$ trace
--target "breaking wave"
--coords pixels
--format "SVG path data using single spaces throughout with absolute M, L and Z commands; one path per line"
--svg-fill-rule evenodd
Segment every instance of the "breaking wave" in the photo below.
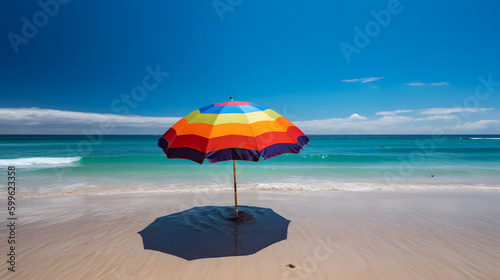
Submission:
M 62 166 L 75 163 L 81 160 L 81 157 L 32 157 L 28 158 L 4 159 L 0 159 L 0 167 L 12 166 L 21 167 L 28 167 L 32 166 L 41 167 L 45 166 L 50 167 Z

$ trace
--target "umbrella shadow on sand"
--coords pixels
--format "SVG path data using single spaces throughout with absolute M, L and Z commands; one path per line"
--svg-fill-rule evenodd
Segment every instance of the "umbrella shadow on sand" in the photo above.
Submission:
M 240 256 L 253 254 L 270 245 L 287 238 L 287 232 L 290 221 L 279 215 L 271 209 L 247 206 L 239 206 L 239 217 L 235 219 L 234 206 L 205 206 L 203 207 L 196 207 L 180 212 L 158 218 L 139 233 L 143 239 L 144 249 L 154 250 L 177 256 L 187 260 L 232 256 Z

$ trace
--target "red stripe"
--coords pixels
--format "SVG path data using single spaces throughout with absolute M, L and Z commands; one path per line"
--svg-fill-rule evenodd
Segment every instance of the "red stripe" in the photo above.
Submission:
M 231 101 L 227 101 L 229 102 L 219 103 L 214 104 L 214 106 L 235 106 L 248 105 L 251 103 L 249 102 L 245 102 Z
M 254 150 L 258 151 L 259 150 L 256 143 L 255 139 L 253 137 L 237 135 L 225 135 L 227 136 L 222 136 L 209 139 L 206 153 L 207 153 L 224 149 L 234 148 L 238 148 Z
M 288 133 L 284 132 L 268 132 L 255 137 L 236 135 L 229 135 L 217 137 L 208 140 L 207 150 L 206 153 L 212 152 L 224 149 L 235 148 L 239 148 L 259 151 L 269 146 L 277 144 L 285 143 L 292 144 L 296 144 L 296 137 L 291 137 Z
M 300 129 L 295 126 L 290 126 L 289 128 L 288 126 L 287 133 L 295 140 L 293 141 L 297 141 L 297 138 L 301 136 L 305 136 L 305 135 Z
M 198 135 L 188 134 L 190 135 L 181 135 L 177 136 L 175 129 L 169 129 L 162 138 L 166 139 L 169 144 L 168 148 L 186 147 L 195 149 L 205 153 L 213 152 L 224 149 L 235 148 L 249 149 L 258 151 L 263 149 L 272 145 L 283 143 L 295 144 L 299 136 L 305 136 L 296 126 L 292 126 L 287 129 L 287 132 L 269 132 L 261 134 L 256 137 L 237 135 L 229 135 L 217 137 L 209 139 Z
M 198 150 L 205 153 L 206 147 L 207 147 L 208 139 L 201 136 L 195 135 L 189 134 L 191 135 L 180 135 L 176 137 L 175 138 L 172 142 L 171 144 L 169 141 L 169 148 L 171 148 L 186 147 Z
M 171 144 L 173 140 L 174 140 L 177 135 L 176 130 L 173 128 L 171 128 L 161 137 L 168 141 L 169 144 Z
M 294 139 L 287 134 L 289 133 L 283 132 L 269 132 L 258 135 L 256 138 L 259 147 L 259 151 L 269 146 L 276 144 L 283 143 L 287 143 L 294 144 L 296 143 Z

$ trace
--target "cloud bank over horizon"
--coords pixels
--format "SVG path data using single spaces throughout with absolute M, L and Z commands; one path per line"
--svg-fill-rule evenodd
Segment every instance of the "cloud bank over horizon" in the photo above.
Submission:
M 0 108 L 0 134 L 87 134 L 96 129 L 104 134 L 162 134 L 171 126 L 182 117 L 152 117 L 132 115 L 103 114 L 99 113 L 78 112 L 48 109 L 33 107 L 31 108 Z
M 325 119 L 309 120 L 297 120 L 293 122 L 307 134 L 430 134 L 437 130 L 451 134 L 495 134 L 500 133 L 500 118 L 498 113 L 485 115 L 486 112 L 493 112 L 494 108 L 427 108 L 429 109 L 383 111 L 377 112 L 372 116 L 364 116 L 354 112 L 348 117 L 337 117 Z M 156 117 L 132 115 L 119 115 L 46 109 L 34 108 L 0 108 L 0 124 L 1 134 L 86 134 L 100 132 L 104 134 L 162 134 L 182 117 Z

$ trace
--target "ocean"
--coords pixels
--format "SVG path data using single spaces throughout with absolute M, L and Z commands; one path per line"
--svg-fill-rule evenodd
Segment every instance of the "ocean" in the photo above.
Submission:
M 257 162 L 236 161 L 238 188 L 262 191 L 271 190 L 341 190 L 364 191 L 368 190 L 441 189 L 500 189 L 500 135 L 309 135 L 310 142 L 298 155 L 283 155 Z M 67 135 L 0 135 L 0 186 L 7 187 L 7 166 L 16 166 L 17 196 L 53 196 L 92 193 L 148 192 L 188 191 L 232 188 L 232 162 L 209 163 L 205 161 L 202 165 L 184 159 L 168 159 L 157 145 L 158 135 L 109 135 L 104 137 Z

